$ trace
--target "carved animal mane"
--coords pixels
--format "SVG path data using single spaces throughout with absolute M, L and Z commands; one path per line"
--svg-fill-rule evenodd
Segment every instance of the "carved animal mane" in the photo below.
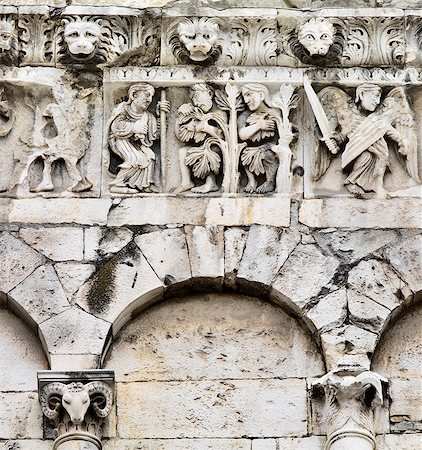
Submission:
M 293 55 L 299 59 L 303 63 L 309 65 L 325 66 L 336 65 L 340 63 L 340 59 L 342 55 L 346 38 L 343 30 L 339 27 L 335 27 L 335 32 L 332 45 L 331 45 L 327 54 L 325 55 L 310 55 L 309 51 L 299 42 L 298 28 L 291 32 L 288 41 Z
M 178 25 L 183 24 L 183 28 L 191 29 L 192 34 L 196 34 L 198 30 L 201 30 L 205 27 L 216 24 L 215 19 L 201 18 L 200 20 L 187 18 L 180 22 L 174 23 L 169 32 L 169 45 L 175 57 L 180 63 L 185 64 L 210 65 L 217 61 L 222 52 L 222 41 L 221 36 L 219 36 L 216 43 L 214 44 L 204 60 L 200 61 L 193 61 L 189 52 L 185 45 L 181 42 L 178 27 Z

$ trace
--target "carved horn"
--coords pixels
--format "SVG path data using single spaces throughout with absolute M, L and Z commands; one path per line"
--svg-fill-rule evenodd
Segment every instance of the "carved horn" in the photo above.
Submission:
M 112 390 L 109 385 L 103 382 L 99 381 L 95 381 L 89 383 L 85 385 L 85 389 L 90 397 L 92 406 L 95 412 L 98 417 L 103 418 L 107 417 L 110 413 L 112 408 Z
M 61 398 L 64 394 L 67 388 L 65 384 L 58 382 L 53 382 L 43 387 L 40 399 L 41 407 L 43 411 L 44 415 L 50 419 L 57 419 L 59 415 L 59 410 L 61 406 Z M 54 409 L 50 407 L 50 403 L 55 405 Z

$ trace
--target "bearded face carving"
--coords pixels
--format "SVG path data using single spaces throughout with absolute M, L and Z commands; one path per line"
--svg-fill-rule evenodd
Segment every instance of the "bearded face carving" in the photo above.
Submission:
M 335 29 L 332 23 L 325 19 L 317 18 L 312 18 L 298 29 L 298 40 L 309 53 L 311 56 L 316 55 L 320 55 L 322 56 L 327 55 L 332 44 L 334 43 Z
M 99 24 L 94 22 L 85 22 L 82 21 L 78 22 L 70 22 L 65 27 L 64 34 L 64 38 L 68 48 L 69 53 L 76 59 L 84 60 L 89 58 L 94 55 L 97 47 L 97 43 L 101 34 L 101 28 Z
M 6 20 L 1 20 L 0 23 L 0 50 L 3 51 L 7 51 L 11 50 L 12 46 L 12 41 L 14 37 L 15 31 L 15 21 L 13 20 L 10 21 Z
M 215 19 L 209 18 L 186 18 L 177 24 L 177 28 L 170 34 L 170 44 L 174 54 L 179 61 L 183 63 L 210 64 L 216 61 L 221 54 L 221 40 L 219 23 Z

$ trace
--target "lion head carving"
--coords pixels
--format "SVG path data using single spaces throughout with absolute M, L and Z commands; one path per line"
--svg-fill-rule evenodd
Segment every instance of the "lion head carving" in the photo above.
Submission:
M 312 18 L 300 27 L 298 31 L 298 40 L 308 51 L 310 55 L 326 55 L 334 41 L 335 29 L 332 23 L 325 19 L 317 18 Z
M 59 51 L 59 58 L 62 63 L 69 64 L 98 64 L 107 62 L 112 60 L 122 52 L 120 50 L 113 40 L 113 34 L 109 23 L 105 20 L 101 18 L 92 16 L 68 16 L 62 19 L 61 28 L 59 31 L 59 41 L 58 45 Z
M 214 63 L 220 56 L 222 51 L 221 42 L 221 35 L 219 22 L 215 19 L 211 18 L 185 18 L 178 22 L 171 30 L 169 42 L 173 52 L 179 62 L 186 63 L 202 64 L 202 65 Z
M 289 40 L 290 46 L 293 53 L 302 63 L 313 65 L 326 65 L 338 63 L 343 51 L 345 36 L 343 31 L 340 26 L 336 27 L 328 20 L 324 18 L 313 18 L 300 25 L 291 34 Z

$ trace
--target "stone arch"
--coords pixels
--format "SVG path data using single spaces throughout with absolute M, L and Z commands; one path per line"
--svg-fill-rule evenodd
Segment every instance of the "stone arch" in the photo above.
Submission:
M 42 415 L 38 400 L 37 387 L 37 370 L 48 370 L 49 364 L 40 341 L 28 324 L 13 312 L 17 310 L 11 306 L 12 301 L 2 294 L 0 298 L 0 395 L 2 406 L 0 413 L 0 441 L 19 438 L 38 439 L 42 438 Z
M 372 360 L 371 369 L 387 378 L 389 382 L 389 392 L 391 400 L 390 411 L 390 425 L 393 432 L 406 431 L 422 431 L 422 414 L 419 407 L 422 402 L 422 331 L 420 326 L 422 319 L 422 299 L 419 292 L 414 298 L 392 313 L 380 335 Z
M 119 398 L 132 400 L 122 402 L 119 412 L 118 439 L 157 438 L 176 439 L 203 439 L 212 438 L 227 439 L 282 436 L 302 436 L 308 432 L 307 403 L 308 399 L 306 378 L 321 376 L 327 370 L 319 347 L 306 325 L 299 318 L 287 313 L 284 306 L 251 294 L 253 290 L 250 285 L 248 293 L 225 289 L 211 289 L 210 285 L 200 287 L 186 295 L 180 285 L 158 302 L 153 302 L 121 329 L 105 360 L 105 368 L 115 370 Z M 141 416 L 132 412 L 134 404 L 142 404 L 145 412 Z M 255 285 L 255 293 L 263 288 Z

